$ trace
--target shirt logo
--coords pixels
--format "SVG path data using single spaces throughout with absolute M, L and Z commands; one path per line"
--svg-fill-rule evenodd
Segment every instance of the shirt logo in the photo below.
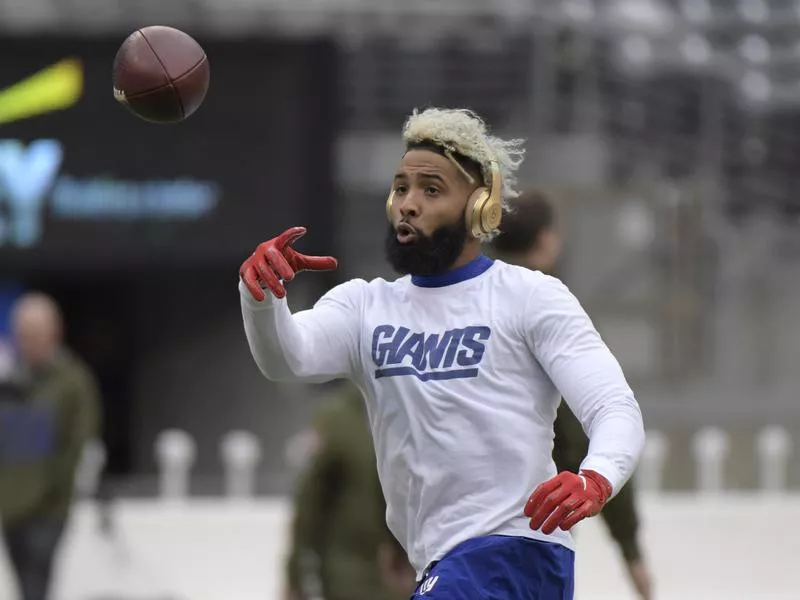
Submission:
M 439 577 L 440 576 L 436 575 L 425 580 L 420 587 L 420 595 L 424 595 L 427 593 L 431 592 L 438 581 Z
M 478 367 L 484 356 L 487 341 L 492 333 L 488 326 L 472 326 L 448 330 L 442 333 L 411 332 L 409 328 L 385 324 L 377 326 L 373 331 L 372 342 L 372 358 L 377 368 L 374 375 L 376 379 L 388 377 L 411 376 L 423 381 L 456 379 L 478 377 Z

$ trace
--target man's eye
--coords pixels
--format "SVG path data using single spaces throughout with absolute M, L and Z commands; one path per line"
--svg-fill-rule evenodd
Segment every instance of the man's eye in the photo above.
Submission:
M 439 192 L 438 188 L 430 186 L 426 188 L 426 193 L 432 195 L 438 194 Z
M 397 185 L 396 187 L 395 185 L 394 192 L 397 193 L 405 193 L 407 189 L 405 185 Z

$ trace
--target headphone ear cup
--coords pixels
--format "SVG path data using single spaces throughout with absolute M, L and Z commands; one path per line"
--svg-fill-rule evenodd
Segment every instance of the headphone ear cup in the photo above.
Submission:
M 502 206 L 493 202 L 487 202 L 482 209 L 481 214 L 481 223 L 484 233 L 488 234 L 498 229 L 502 219 Z
M 387 199 L 386 206 L 386 211 L 387 219 L 392 223 L 392 213 L 391 215 L 393 203 L 394 191 L 392 190 L 389 194 Z
M 496 161 L 491 162 L 491 185 L 478 188 L 471 196 L 467 208 L 467 215 L 469 230 L 474 237 L 481 238 L 498 230 L 502 219 L 502 210 L 501 197 L 502 179 L 499 167 Z
M 468 224 L 470 232 L 474 237 L 479 238 L 483 233 L 483 214 L 486 204 L 490 197 L 490 193 L 487 188 L 481 187 L 474 191 L 468 203 Z

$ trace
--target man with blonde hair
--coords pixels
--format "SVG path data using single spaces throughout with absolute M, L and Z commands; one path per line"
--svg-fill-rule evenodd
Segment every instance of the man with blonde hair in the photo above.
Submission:
M 413 113 L 403 127 L 404 150 L 386 205 L 389 227 L 385 250 L 390 265 L 402 275 L 398 280 L 351 280 L 330 290 L 310 309 L 292 314 L 286 302 L 285 284 L 301 271 L 336 269 L 335 258 L 302 255 L 291 246 L 306 230 L 298 226 L 260 245 L 240 268 L 240 294 L 245 331 L 253 358 L 264 376 L 274 381 L 322 382 L 339 378 L 352 379 L 365 397 L 389 528 L 406 551 L 419 579 L 414 598 L 440 600 L 504 599 L 569 600 L 574 593 L 574 555 L 570 527 L 597 513 L 631 476 L 645 440 L 640 408 L 618 365 L 573 294 L 556 278 L 486 257 L 481 245 L 497 234 L 505 202 L 516 195 L 514 175 L 522 159 L 521 140 L 503 140 L 489 133 L 485 123 L 471 111 L 434 108 Z M 590 434 L 590 448 L 578 474 L 557 471 L 552 458 L 553 422 L 562 395 Z
M 54 299 L 40 293 L 29 293 L 18 299 L 12 309 L 12 331 L 20 365 L 19 382 L 20 392 L 13 397 L 0 398 L 0 517 L 2 521 L 2 534 L 12 566 L 17 576 L 23 600 L 46 600 L 48 593 L 54 557 L 72 505 L 75 478 L 85 443 L 98 435 L 100 403 L 96 383 L 88 367 L 62 343 L 63 325 L 61 313 Z

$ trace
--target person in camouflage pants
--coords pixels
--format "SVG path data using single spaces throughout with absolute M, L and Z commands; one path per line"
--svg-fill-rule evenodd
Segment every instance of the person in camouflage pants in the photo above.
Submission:
M 389 531 L 385 521 L 386 506 L 378 477 L 371 435 L 367 422 L 365 403 L 359 390 L 348 383 L 344 392 L 326 401 L 316 415 L 306 451 L 305 462 L 296 485 L 294 512 L 291 533 L 291 548 L 287 564 L 287 600 L 407 600 L 415 586 L 415 574 L 398 542 Z

